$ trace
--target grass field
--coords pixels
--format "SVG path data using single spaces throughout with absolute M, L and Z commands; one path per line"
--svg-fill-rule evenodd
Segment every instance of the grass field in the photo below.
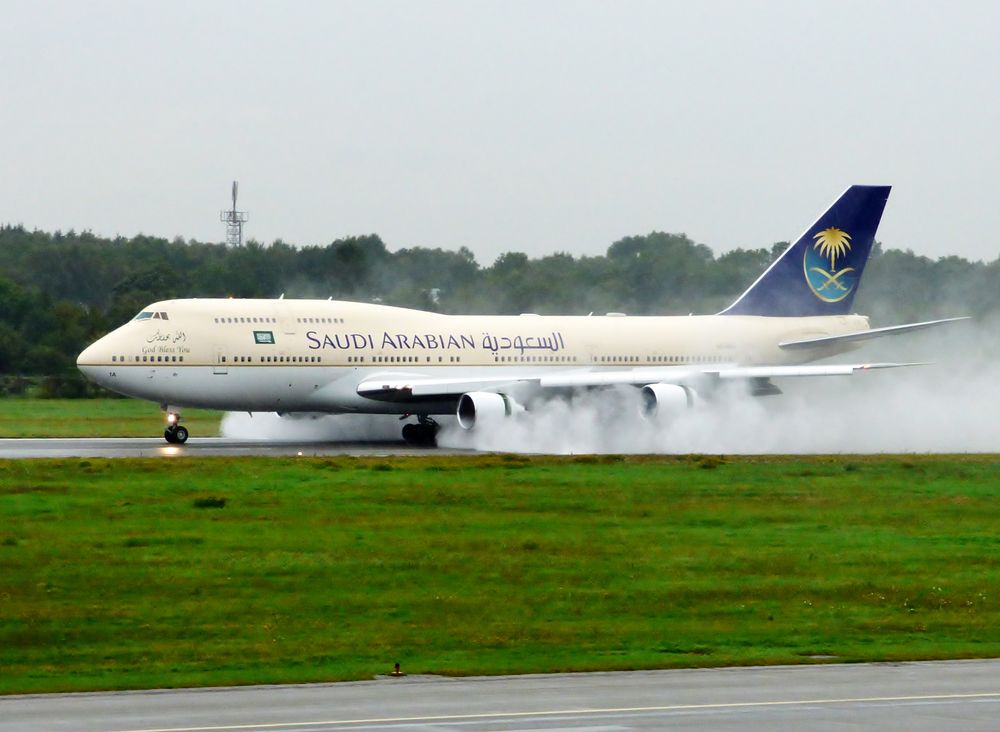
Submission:
M 60 399 L 4 398 L 0 400 L 0 438 L 46 437 L 161 437 L 165 424 L 164 414 L 151 402 L 129 399 Z M 218 436 L 222 412 L 192 409 L 183 411 L 184 423 L 195 436 Z
M 399 661 L 408 673 L 463 674 L 705 666 L 711 665 L 1000 656 L 1000 461 L 999 457 L 725 458 L 529 458 L 520 456 L 428 457 L 390 459 L 0 460 L 0 693 L 371 678 Z

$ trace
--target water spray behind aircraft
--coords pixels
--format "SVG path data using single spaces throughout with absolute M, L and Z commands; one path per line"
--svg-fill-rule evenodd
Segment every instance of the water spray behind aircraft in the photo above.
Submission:
M 462 430 L 454 420 L 443 420 L 438 443 L 444 447 L 546 454 L 619 453 L 628 454 L 751 454 L 1000 452 L 997 416 L 1000 412 L 1000 322 L 993 321 L 945 333 L 932 333 L 914 339 L 909 350 L 915 358 L 936 362 L 901 374 L 876 371 L 861 378 L 834 379 L 818 390 L 814 384 L 794 383 L 786 385 L 784 395 L 758 398 L 736 392 L 668 418 L 651 421 L 643 416 L 640 391 L 629 386 L 584 393 L 573 399 L 555 398 L 536 404 L 496 430 L 480 432 Z M 230 415 L 222 422 L 225 436 L 261 439 L 335 441 L 398 439 L 398 422 L 392 417 L 329 416 L 316 420 L 286 420 L 273 415 Z

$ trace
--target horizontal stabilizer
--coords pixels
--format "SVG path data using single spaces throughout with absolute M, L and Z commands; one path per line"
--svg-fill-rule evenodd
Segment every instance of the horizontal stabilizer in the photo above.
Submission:
M 779 347 L 783 349 L 804 349 L 815 348 L 839 343 L 868 340 L 888 336 L 893 336 L 933 327 L 938 325 L 971 319 L 966 316 L 879 328 L 833 336 L 829 336 L 793 341 L 787 341 L 779 343 Z

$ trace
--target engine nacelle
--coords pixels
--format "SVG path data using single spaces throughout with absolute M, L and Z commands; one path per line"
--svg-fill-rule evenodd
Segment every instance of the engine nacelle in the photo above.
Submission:
M 459 400 L 456 412 L 457 421 L 463 429 L 470 430 L 478 423 L 494 423 L 499 422 L 511 415 L 517 406 L 507 395 L 490 392 L 469 392 L 462 395 Z
M 696 393 L 691 389 L 682 385 L 657 383 L 644 386 L 641 391 L 643 416 L 651 419 L 663 416 L 667 416 L 693 408 L 696 403 Z

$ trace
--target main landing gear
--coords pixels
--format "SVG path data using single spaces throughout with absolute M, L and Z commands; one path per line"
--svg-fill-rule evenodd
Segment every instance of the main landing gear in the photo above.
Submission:
M 171 444 L 184 444 L 188 439 L 189 433 L 188 429 L 179 424 L 180 416 L 176 413 L 171 412 L 167 416 L 168 425 L 164 432 L 164 437 L 167 442 Z
M 439 429 L 439 425 L 432 419 L 425 415 L 418 415 L 418 423 L 406 423 L 402 429 L 402 437 L 409 445 L 418 446 L 432 447 L 436 446 L 436 435 Z M 404 415 L 403 419 L 407 418 L 410 415 Z

